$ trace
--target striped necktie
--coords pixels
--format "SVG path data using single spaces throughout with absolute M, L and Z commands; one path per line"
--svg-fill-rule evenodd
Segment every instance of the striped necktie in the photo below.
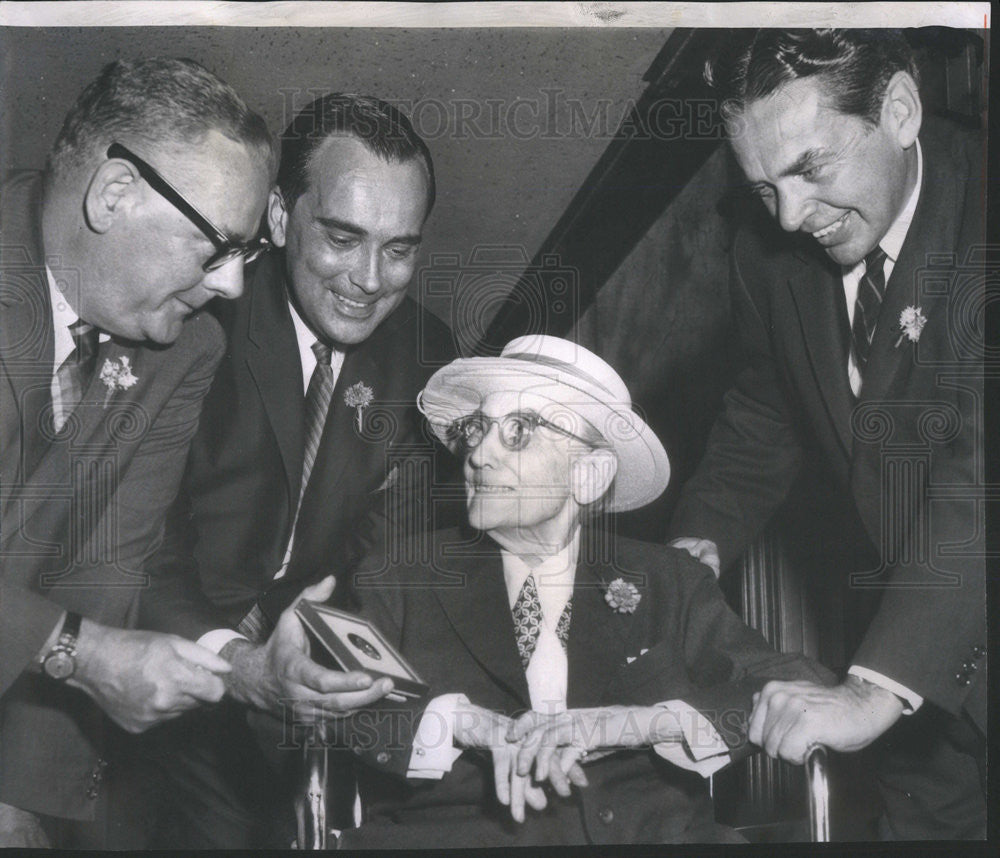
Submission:
M 305 440 L 302 477 L 300 490 L 299 505 L 304 494 L 317 456 L 335 383 L 331 362 L 332 350 L 318 340 L 311 347 L 317 361 L 307 389 L 305 403 Z
M 310 378 L 305 397 L 303 466 L 299 496 L 282 564 L 273 579 L 283 578 L 290 561 L 302 501 L 318 452 L 335 384 L 334 374 L 331 364 L 332 350 L 318 340 L 311 347 L 317 361 L 316 366 Z M 271 631 L 271 625 L 257 602 L 237 625 L 237 630 L 253 642 L 260 643 L 266 640 Z
M 99 333 L 97 328 L 82 321 L 78 321 L 69 327 L 75 347 L 59 367 L 56 373 L 59 389 L 60 409 L 54 416 L 55 431 L 61 431 L 67 420 L 81 400 L 96 366 Z
M 877 245 L 865 258 L 865 272 L 859 283 L 852 328 L 852 337 L 858 371 L 863 377 L 869 355 L 871 343 L 881 307 L 885 289 L 884 264 L 888 255 Z

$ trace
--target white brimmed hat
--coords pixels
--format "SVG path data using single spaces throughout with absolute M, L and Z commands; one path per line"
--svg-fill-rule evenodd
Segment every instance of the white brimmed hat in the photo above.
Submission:
M 528 392 L 541 396 L 578 415 L 598 431 L 616 454 L 618 464 L 613 497 L 609 499 L 608 511 L 621 511 L 639 508 L 655 500 L 668 486 L 670 471 L 668 456 L 654 432 L 633 409 L 628 389 L 614 369 L 599 357 L 583 347 L 564 339 L 541 335 L 532 335 L 511 340 L 498 357 L 458 359 L 436 371 L 417 398 L 418 409 L 427 417 L 432 429 L 443 443 L 449 444 L 449 429 L 455 421 L 477 411 L 486 395 L 498 392 Z

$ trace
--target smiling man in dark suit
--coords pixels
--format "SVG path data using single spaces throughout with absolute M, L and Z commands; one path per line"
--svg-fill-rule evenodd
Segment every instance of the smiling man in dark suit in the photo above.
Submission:
M 361 674 L 324 670 L 308 658 L 304 631 L 288 607 L 308 584 L 310 598 L 328 598 L 338 577 L 333 599 L 344 603 L 350 596 L 349 568 L 368 551 L 385 557 L 399 536 L 388 524 L 401 522 L 406 534 L 425 526 L 430 516 L 431 442 L 422 432 L 414 400 L 427 377 L 455 354 L 449 329 L 406 295 L 436 191 L 430 153 L 405 116 L 386 103 L 367 96 L 329 94 L 302 109 L 284 132 L 277 187 L 271 192 L 267 220 L 278 251 L 260 260 L 244 301 L 218 309 L 230 345 L 209 395 L 162 552 L 147 566 L 153 583 L 142 605 L 144 625 L 181 634 L 220 652 L 234 664 L 227 682 L 231 698 L 222 711 L 184 720 L 162 746 L 180 821 L 159 845 L 230 848 L 289 842 L 268 840 L 268 813 L 278 807 L 290 811 L 290 794 L 279 777 L 299 755 L 277 752 L 285 706 L 296 700 L 295 717 L 336 715 L 384 696 L 390 685 Z M 267 764 L 247 723 L 247 712 L 266 738 Z
M 985 836 L 986 635 L 981 454 L 982 448 L 982 307 L 984 177 L 980 136 L 923 117 L 913 56 L 901 34 L 888 30 L 756 31 L 714 71 L 733 151 L 750 184 L 781 231 L 760 222 L 740 230 L 733 249 L 734 305 L 748 360 L 713 431 L 704 459 L 683 492 L 670 527 L 676 543 L 715 568 L 728 566 L 774 512 L 791 487 L 805 448 L 819 450 L 855 526 L 844 532 L 859 563 L 843 572 L 852 587 L 880 594 L 880 602 L 842 684 L 832 689 L 777 684 L 764 690 L 750 734 L 772 754 L 799 761 L 812 741 L 849 752 L 879 740 L 879 783 L 886 806 L 881 835 L 890 838 L 977 838 Z
M 0 586 L 0 846 L 107 846 L 107 782 L 116 780 L 115 750 L 124 736 L 100 714 L 133 733 L 222 695 L 227 663 L 209 651 L 175 636 L 133 631 L 139 595 L 146 585 L 141 563 L 161 538 L 166 511 L 177 490 L 203 399 L 223 350 L 222 332 L 213 318 L 195 311 L 214 297 L 233 298 L 243 290 L 243 260 L 260 252 L 263 240 L 255 238 L 277 158 L 268 129 L 231 88 L 192 60 L 152 59 L 109 64 L 79 98 L 54 144 L 44 175 L 22 174 L 4 186 L 2 216 L 0 386 L 2 512 Z

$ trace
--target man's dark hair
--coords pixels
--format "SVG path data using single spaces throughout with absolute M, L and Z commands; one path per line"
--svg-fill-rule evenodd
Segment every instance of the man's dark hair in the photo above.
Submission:
M 198 63 L 189 59 L 158 57 L 135 61 L 116 61 L 106 65 L 96 79 L 87 86 L 67 116 L 50 153 L 47 169 L 50 175 L 60 176 L 103 156 L 110 143 L 117 141 L 129 146 L 137 142 L 154 151 L 175 145 L 196 145 L 212 130 L 258 151 L 273 177 L 277 159 L 276 144 L 263 119 L 249 108 L 235 90 Z
M 277 180 L 286 207 L 289 211 L 308 186 L 308 169 L 314 153 L 324 140 L 335 135 L 356 137 L 372 153 L 386 161 L 400 163 L 416 159 L 421 160 L 428 175 L 427 216 L 434 205 L 436 191 L 433 164 L 429 149 L 405 115 L 395 107 L 375 97 L 348 93 L 331 93 L 315 100 L 296 115 L 281 136 L 281 158 Z
M 908 72 L 917 83 L 919 79 L 913 54 L 901 31 L 888 29 L 760 29 L 741 34 L 737 45 L 729 45 L 706 68 L 706 78 L 720 96 L 722 115 L 726 117 L 742 112 L 748 104 L 769 96 L 793 80 L 817 77 L 835 109 L 844 114 L 858 117 L 873 126 L 879 123 L 883 99 L 890 79 L 899 71 Z

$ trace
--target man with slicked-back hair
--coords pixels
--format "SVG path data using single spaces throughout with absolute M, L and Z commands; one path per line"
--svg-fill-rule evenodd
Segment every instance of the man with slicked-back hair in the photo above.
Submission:
M 984 226 L 985 189 L 981 135 L 924 114 L 913 53 L 898 30 L 752 30 L 712 68 L 734 155 L 764 209 L 737 234 L 731 259 L 734 308 L 748 359 L 711 434 L 704 459 L 683 492 L 670 527 L 676 543 L 715 568 L 728 567 L 784 500 L 808 450 L 827 468 L 843 548 L 844 591 L 860 634 L 842 684 L 826 690 L 809 683 L 776 683 L 764 688 L 750 727 L 750 738 L 774 755 L 799 763 L 812 742 L 850 753 L 870 745 L 884 807 L 879 834 L 886 839 L 984 838 L 986 834 L 986 635 L 982 449 Z
M 282 135 L 282 158 L 266 216 L 277 249 L 256 264 L 247 294 L 238 303 L 218 306 L 218 316 L 229 337 L 229 349 L 206 400 L 205 418 L 193 443 L 181 494 L 171 514 L 163 550 L 147 565 L 153 584 L 142 604 L 143 624 L 197 640 L 232 661 L 228 698 L 218 712 L 198 713 L 171 726 L 152 753 L 167 780 L 163 798 L 164 824 L 152 845 L 176 848 L 287 847 L 294 834 L 292 782 L 301 753 L 287 747 L 282 721 L 333 718 L 382 698 L 391 686 L 362 674 L 325 670 L 309 659 L 304 630 L 289 606 L 300 596 L 351 604 L 351 568 L 365 553 L 388 555 L 395 543 L 436 519 L 431 500 L 434 446 L 422 429 L 414 398 L 432 372 L 455 355 L 448 328 L 406 295 L 436 191 L 430 152 L 403 113 L 375 97 L 333 93 L 317 99 L 297 114 Z M 332 793 L 344 792 L 349 823 L 354 785 L 340 769 L 330 777 Z

